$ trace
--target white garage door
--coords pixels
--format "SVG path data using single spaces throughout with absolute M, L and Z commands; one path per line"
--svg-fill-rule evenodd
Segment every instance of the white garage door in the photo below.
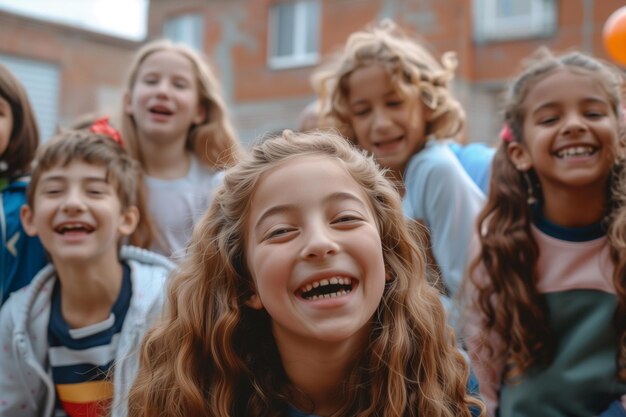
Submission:
M 0 62 L 8 68 L 22 83 L 26 90 L 36 115 L 40 131 L 41 141 L 45 141 L 55 133 L 58 121 L 58 107 L 60 75 L 58 67 L 47 62 L 27 59 L 1 54 L 0 55 Z

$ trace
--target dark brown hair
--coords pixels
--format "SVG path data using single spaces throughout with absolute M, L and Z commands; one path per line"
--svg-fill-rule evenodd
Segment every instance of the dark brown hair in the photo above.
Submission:
M 478 255 L 471 265 L 471 276 L 477 278 L 476 269 L 483 265 L 489 278 L 484 283 L 475 282 L 478 288 L 478 305 L 485 317 L 487 332 L 495 332 L 502 341 L 501 349 L 490 354 L 507 359 L 506 377 L 510 379 L 523 373 L 533 366 L 549 363 L 553 354 L 553 333 L 549 327 L 546 300 L 536 287 L 539 247 L 532 233 L 533 211 L 527 201 L 529 197 L 529 187 L 523 174 L 516 169 L 507 152 L 508 143 L 503 141 L 494 157 L 488 200 L 478 219 L 478 228 L 481 247 Z M 557 56 L 545 49 L 540 49 L 518 77 L 512 82 L 508 91 L 505 108 L 505 121 L 511 129 L 514 141 L 524 143 L 523 127 L 525 115 L 524 101 L 530 90 L 541 80 L 557 71 L 565 69 L 593 77 L 603 89 L 618 120 L 623 120 L 620 93 L 622 78 L 611 66 L 578 52 Z M 626 176 L 623 157 L 617 156 L 607 186 L 607 212 L 604 220 L 614 266 L 613 280 L 618 298 L 616 326 L 620 341 L 617 360 L 619 377 L 626 382 L 626 281 Z M 528 176 L 532 193 L 542 201 L 541 188 L 534 170 L 529 170 Z M 623 125 L 618 135 L 623 147 Z
M 30 169 L 30 164 L 34 156 L 39 143 L 39 133 L 34 113 L 29 100 L 27 94 L 22 85 L 12 73 L 4 66 L 0 63 L 0 96 L 7 101 L 11 109 L 13 120 L 9 141 L 6 149 L 0 157 L 8 166 L 6 171 L 0 173 L 0 177 L 13 178 L 27 173 Z

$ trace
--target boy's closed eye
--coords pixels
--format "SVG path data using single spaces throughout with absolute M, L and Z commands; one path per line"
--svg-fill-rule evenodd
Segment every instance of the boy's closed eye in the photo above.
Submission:
M 41 190 L 41 194 L 48 196 L 52 196 L 60 194 L 63 190 L 62 188 L 58 187 L 46 187 L 48 188 L 44 188 Z
M 99 197 L 97 196 L 102 196 L 108 194 L 107 189 L 98 187 L 92 188 L 94 187 L 90 188 L 87 188 L 86 191 L 88 195 L 94 196 Z
M 61 193 L 65 190 L 65 186 L 61 181 L 55 180 L 44 180 L 38 188 L 40 194 L 44 195 L 49 196 L 57 195 Z

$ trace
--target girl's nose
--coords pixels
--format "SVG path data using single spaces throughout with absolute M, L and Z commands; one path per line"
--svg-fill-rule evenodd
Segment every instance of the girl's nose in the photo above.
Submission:
M 375 110 L 374 113 L 373 127 L 375 131 L 379 132 L 384 131 L 390 127 L 391 127 L 392 123 L 391 119 L 387 113 L 387 112 L 381 109 L 382 110 Z
M 304 236 L 306 240 L 301 253 L 302 258 L 310 260 L 324 259 L 339 252 L 339 246 L 331 235 L 330 231 L 322 227 L 316 227 Z
M 162 80 L 158 83 L 157 88 L 157 92 L 158 96 L 168 96 L 170 92 L 170 86 L 169 84 L 166 80 Z
M 563 134 L 570 135 L 581 133 L 587 131 L 587 126 L 584 121 L 582 115 L 575 112 L 571 112 L 571 113 L 565 116 L 565 121 L 562 130 Z

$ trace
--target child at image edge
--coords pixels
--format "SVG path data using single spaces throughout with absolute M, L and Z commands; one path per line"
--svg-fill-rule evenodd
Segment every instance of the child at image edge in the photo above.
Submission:
M 28 192 L 28 203 L 22 209 L 22 220 L 26 231 L 30 236 L 38 235 L 52 262 L 39 272 L 30 285 L 13 294 L 0 311 L 0 416 L 87 416 L 126 416 L 125 401 L 136 372 L 138 347 L 146 330 L 160 313 L 166 279 L 174 265 L 166 258 L 139 248 L 120 245 L 121 240 L 132 234 L 138 222 L 139 211 L 137 197 L 141 179 L 139 165 L 111 137 L 87 131 L 69 131 L 60 134 L 43 145 L 37 153 Z
M 429 230 L 433 256 L 440 271 L 446 293 L 452 297 L 457 294 L 465 271 L 468 246 L 477 216 L 484 202 L 484 195 L 467 174 L 445 140 L 453 137 L 462 129 L 465 117 L 461 106 L 452 95 L 449 85 L 456 67 L 456 61 L 453 53 L 444 54 L 441 65 L 424 46 L 400 32 L 393 22 L 387 20 L 372 29 L 354 33 L 349 38 L 341 55 L 319 70 L 314 77 L 323 111 L 321 123 L 330 123 L 360 147 L 371 153 L 382 166 L 388 169 L 388 174 L 400 185 L 405 215 L 424 224 Z
M 506 105 L 503 141 L 495 155 L 489 199 L 479 218 L 480 235 L 472 252 L 477 255 L 471 267 L 471 283 L 468 287 L 467 347 L 490 412 L 501 417 L 517 416 L 580 417 L 626 415 L 626 234 L 626 172 L 624 168 L 624 122 L 619 88 L 622 83 L 622 76 L 610 67 L 592 58 L 576 52 L 556 57 L 544 49 L 511 84 Z
M 323 133 L 295 134 L 286 130 L 283 135 L 265 140 L 251 150 L 251 156 L 226 172 L 223 186 L 217 192 L 210 209 L 194 230 L 189 254 L 169 284 L 165 318 L 147 334 L 142 348 L 140 369 L 129 398 L 130 416 L 324 416 L 476 416 L 484 414 L 466 362 L 457 348 L 437 293 L 424 279 L 424 258 L 403 216 L 398 193 L 372 160 L 336 135 Z
M 147 44 L 138 51 L 130 68 L 123 105 L 119 121 L 121 134 L 127 143 L 130 153 L 139 160 L 146 174 L 146 181 L 150 211 L 158 232 L 153 250 L 179 260 L 183 255 L 195 223 L 208 208 L 215 189 L 221 182 L 223 174 L 221 170 L 235 163 L 242 151 L 231 126 L 216 78 L 208 64 L 194 51 L 182 45 L 165 40 L 157 40 Z
M 37 237 L 29 237 L 23 230 L 20 219 L 21 206 L 26 202 L 26 194 L 29 178 L 30 165 L 39 142 L 39 135 L 35 117 L 26 92 L 21 84 L 7 68 L 0 64 L 0 213 L 0 224 L 2 232 L 2 248 L 0 252 L 0 307 L 4 303 L 11 293 L 28 284 L 34 276 L 47 262 L 45 253 Z

